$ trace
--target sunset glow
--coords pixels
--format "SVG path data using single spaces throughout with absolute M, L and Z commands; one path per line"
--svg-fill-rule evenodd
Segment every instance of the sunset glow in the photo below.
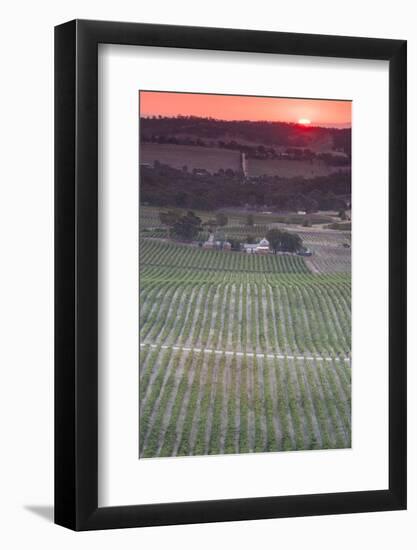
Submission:
M 276 121 L 309 125 L 337 127 L 351 127 L 351 101 L 302 99 L 223 95 L 191 93 L 161 92 L 140 91 L 140 115 L 145 117 L 152 116 L 185 116 L 208 117 L 225 120 Z

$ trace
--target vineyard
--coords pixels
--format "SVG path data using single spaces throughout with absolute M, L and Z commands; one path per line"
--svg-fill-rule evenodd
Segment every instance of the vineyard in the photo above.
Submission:
M 350 447 L 350 422 L 351 278 L 349 269 L 311 269 L 303 258 L 292 255 L 261 256 L 202 249 L 187 245 L 179 245 L 157 239 L 143 238 L 140 245 L 140 457 L 147 457 Z M 330 246 L 339 251 L 340 244 L 312 232 L 309 238 L 320 247 Z
M 227 240 L 238 239 L 244 241 L 249 237 L 255 240 L 264 238 L 268 230 L 275 227 L 296 232 L 302 237 L 304 245 L 314 252 L 313 256 L 304 261 L 300 261 L 297 265 L 304 267 L 306 271 L 318 274 L 327 274 L 340 273 L 351 274 L 351 232 L 322 229 L 298 227 L 282 223 L 282 219 L 289 219 L 277 214 L 255 214 L 254 219 L 255 223 L 251 226 L 245 225 L 246 216 L 236 214 L 228 216 L 228 226 L 217 228 L 216 235 Z M 159 209 L 146 207 L 141 207 L 141 236 L 145 238 L 165 239 L 169 236 L 167 228 L 162 226 L 159 217 Z M 213 267 L 213 256 L 197 256 L 193 267 Z M 332 218 L 316 214 L 311 216 L 314 224 L 328 223 Z M 214 215 L 209 212 L 196 212 L 204 222 Z M 208 229 L 199 232 L 198 239 L 202 241 L 207 240 L 209 236 Z M 270 268 L 274 271 L 277 266 L 270 257 L 268 267 L 261 262 L 262 268 Z M 234 271 L 244 267 L 236 265 L 242 261 L 237 260 L 230 268 Z M 224 261 L 224 254 L 220 252 L 214 252 L 220 261 Z M 250 262 L 256 262 L 256 258 L 248 258 L 241 263 Z M 161 248 L 160 250 L 162 257 L 167 249 Z M 294 215 L 294 219 L 302 219 L 303 216 Z M 276 264 L 282 260 L 275 259 Z M 209 250 L 208 254 L 214 254 Z M 171 249 L 170 255 L 174 254 Z M 146 258 L 145 263 L 149 263 Z
M 293 255 L 275 255 L 263 256 L 230 253 L 214 250 L 202 250 L 197 247 L 145 240 L 140 244 L 140 253 L 141 263 L 147 266 L 175 267 L 190 268 L 197 270 L 230 271 L 236 274 L 240 272 L 258 272 L 263 273 L 267 272 L 280 273 L 307 273 L 308 269 L 301 258 Z
M 314 255 L 308 259 L 306 263 L 311 271 L 315 273 L 351 273 L 351 236 L 350 232 L 340 232 L 328 230 L 329 231 L 312 232 L 300 232 L 300 235 L 307 246 L 314 250 Z
M 192 455 L 341 448 L 350 447 L 350 368 L 347 362 L 334 360 L 324 362 L 317 359 L 271 357 L 245 354 L 232 354 L 143 346 L 141 350 L 140 409 L 140 457 Z

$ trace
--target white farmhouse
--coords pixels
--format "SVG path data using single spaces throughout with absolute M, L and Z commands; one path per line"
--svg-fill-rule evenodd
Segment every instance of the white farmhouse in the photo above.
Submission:
M 206 249 L 211 249 L 215 248 L 214 238 L 214 234 L 212 233 L 210 233 L 207 241 L 203 243 L 203 248 Z
M 263 238 L 259 243 L 255 244 L 244 244 L 243 247 L 246 253 L 253 254 L 269 254 L 270 250 L 269 241 L 265 238 Z
M 260 242 L 256 250 L 256 253 L 259 254 L 269 254 L 270 251 L 269 242 L 266 238 L 263 238 Z

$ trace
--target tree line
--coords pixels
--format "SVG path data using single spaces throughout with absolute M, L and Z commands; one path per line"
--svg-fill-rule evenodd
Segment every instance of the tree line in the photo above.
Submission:
M 300 177 L 290 178 L 281 178 L 277 176 L 264 176 L 256 179 L 256 183 L 242 183 L 242 177 L 231 170 L 220 170 L 213 174 L 196 175 L 186 169 L 180 170 L 158 163 L 153 166 L 141 166 L 141 203 L 161 207 L 170 207 L 194 210 L 215 210 L 233 207 L 241 207 L 254 209 L 266 208 L 278 211 L 294 211 L 303 210 L 310 213 L 320 210 L 339 210 L 348 208 L 347 199 L 351 192 L 351 172 L 336 172 L 330 175 L 306 179 Z
M 335 150 L 342 151 L 350 157 L 351 153 L 351 128 L 328 128 L 316 126 L 305 126 L 294 123 L 266 121 L 230 121 L 190 116 L 168 117 L 156 116 L 154 117 L 140 117 L 140 124 L 141 140 L 143 141 L 153 136 L 163 139 L 175 138 L 180 139 L 193 139 L 202 144 L 208 140 L 224 140 L 225 136 L 232 136 L 236 142 L 244 140 L 266 146 L 309 147 L 310 142 L 330 137 Z

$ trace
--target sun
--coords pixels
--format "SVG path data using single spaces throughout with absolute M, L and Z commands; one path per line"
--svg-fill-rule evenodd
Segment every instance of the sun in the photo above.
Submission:
M 300 118 L 298 121 L 299 124 L 303 125 L 307 125 L 311 124 L 311 123 L 310 119 L 306 118 Z

